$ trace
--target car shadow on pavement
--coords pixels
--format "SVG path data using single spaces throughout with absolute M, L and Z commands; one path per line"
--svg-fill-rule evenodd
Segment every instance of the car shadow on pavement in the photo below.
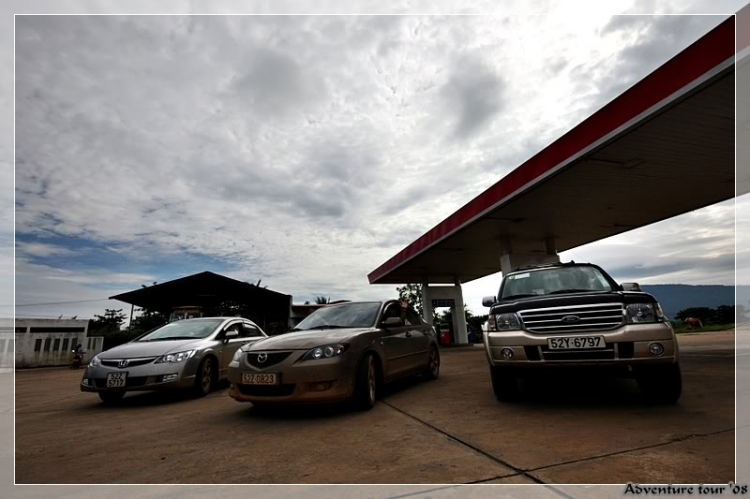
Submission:
M 139 391 L 127 393 L 121 400 L 110 404 L 95 403 L 99 401 L 94 397 L 93 409 L 100 409 L 104 410 L 112 408 L 135 408 L 183 403 L 200 400 L 202 398 L 207 398 L 226 397 L 227 382 L 220 382 L 207 396 L 198 398 L 188 390 L 162 391 Z
M 642 408 L 651 407 L 644 400 L 634 379 L 590 376 L 557 376 L 549 379 L 535 378 L 520 380 L 520 395 L 518 399 L 518 403 L 527 405 L 553 407 L 560 409 L 568 408 L 603 407 L 623 407 Z

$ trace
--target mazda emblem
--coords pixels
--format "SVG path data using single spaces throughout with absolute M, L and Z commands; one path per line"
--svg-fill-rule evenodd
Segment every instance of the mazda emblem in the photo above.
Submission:
M 567 315 L 563 317 L 562 317 L 561 321 L 565 323 L 574 323 L 579 321 L 581 317 L 574 315 Z
M 129 364 L 129 360 L 125 359 L 127 360 L 120 360 L 118 363 L 118 367 L 120 368 L 124 368 L 128 366 Z
M 259 363 L 263 363 L 266 362 L 267 358 L 267 354 L 265 353 L 261 353 L 257 355 L 257 360 Z

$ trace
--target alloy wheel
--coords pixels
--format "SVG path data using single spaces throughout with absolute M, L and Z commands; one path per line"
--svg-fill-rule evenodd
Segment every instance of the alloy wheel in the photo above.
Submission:
M 437 378 L 439 374 L 440 362 L 437 350 L 433 348 L 430 352 L 429 367 L 431 373 L 433 377 Z
M 210 391 L 212 374 L 211 369 L 211 362 L 212 361 L 208 360 L 204 363 L 201 375 L 201 387 L 204 393 L 208 393 Z
M 376 375 L 375 364 L 374 360 L 371 355 L 368 360 L 368 384 L 369 396 L 372 403 L 374 403 L 376 398 Z

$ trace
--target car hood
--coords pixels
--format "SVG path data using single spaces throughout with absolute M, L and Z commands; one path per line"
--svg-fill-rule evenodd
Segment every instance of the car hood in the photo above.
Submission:
M 345 328 L 347 329 L 315 330 L 288 333 L 270 337 L 258 341 L 243 347 L 243 351 L 266 350 L 286 350 L 311 349 L 318 346 L 343 342 L 349 340 L 354 336 L 365 333 L 375 331 L 371 328 Z
M 491 313 L 497 314 L 501 313 L 516 312 L 521 310 L 552 307 L 560 307 L 593 304 L 618 303 L 626 303 L 624 304 L 644 302 L 652 303 L 657 300 L 650 294 L 643 292 L 633 292 L 613 291 L 611 292 L 588 292 L 541 296 L 535 297 L 529 297 L 508 301 L 500 301 L 491 308 Z
M 100 359 L 109 359 L 132 358 L 159 356 L 172 352 L 176 352 L 185 350 L 189 350 L 196 347 L 200 340 L 196 340 L 171 340 L 147 342 L 131 342 L 120 345 L 99 354 Z

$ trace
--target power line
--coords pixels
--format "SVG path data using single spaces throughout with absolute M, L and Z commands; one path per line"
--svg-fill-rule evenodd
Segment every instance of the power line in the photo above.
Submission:
M 104 298 L 100 299 L 79 300 L 71 301 L 52 302 L 40 303 L 33 303 L 9 305 L 0 305 L 0 307 L 25 307 L 36 306 L 57 305 L 70 304 L 81 303 L 94 302 L 105 301 L 109 301 L 109 298 Z

